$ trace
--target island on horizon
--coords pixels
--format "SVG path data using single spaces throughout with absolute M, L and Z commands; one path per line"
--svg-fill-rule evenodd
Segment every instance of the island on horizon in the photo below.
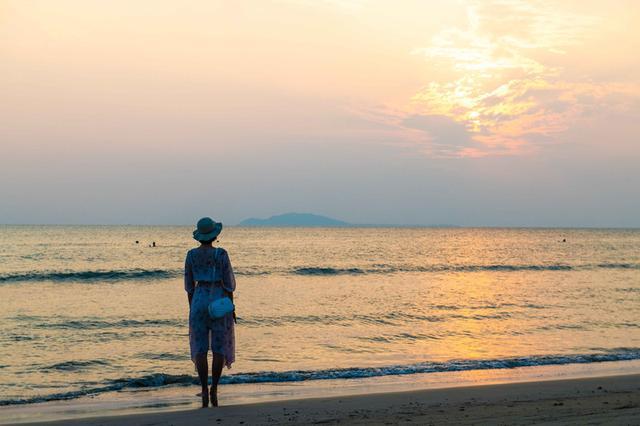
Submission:
M 308 213 L 284 213 L 286 214 L 275 215 L 266 219 L 254 218 L 249 218 L 244 220 L 239 223 L 239 226 L 258 227 L 349 227 L 355 225 L 343 221 L 325 216 Z
M 285 213 L 283 214 L 275 215 L 265 219 L 257 218 L 249 218 L 240 222 L 237 226 L 252 227 L 366 227 L 402 227 L 411 228 L 415 227 L 424 228 L 456 228 L 460 226 L 450 224 L 424 225 L 370 224 L 358 224 L 346 222 L 341 220 L 321 215 L 309 213 Z

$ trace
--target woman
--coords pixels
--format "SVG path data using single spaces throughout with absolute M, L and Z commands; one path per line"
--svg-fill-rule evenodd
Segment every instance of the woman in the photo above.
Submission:
M 236 287 L 234 275 L 227 252 L 222 248 L 212 246 L 222 229 L 222 224 L 206 217 L 199 220 L 192 236 L 202 244 L 197 248 L 191 249 L 187 254 L 185 262 L 185 288 L 187 292 L 190 309 L 189 318 L 189 331 L 191 359 L 195 364 L 202 387 L 202 407 L 218 406 L 217 395 L 217 387 L 224 365 L 230 368 L 235 359 L 235 343 L 234 332 L 235 312 L 230 313 L 221 318 L 214 319 L 209 316 L 208 307 L 212 301 L 227 296 L 233 300 L 233 293 Z M 213 354 L 212 369 L 212 383 L 210 393 L 207 385 L 208 379 L 208 371 L 207 355 L 210 348 Z

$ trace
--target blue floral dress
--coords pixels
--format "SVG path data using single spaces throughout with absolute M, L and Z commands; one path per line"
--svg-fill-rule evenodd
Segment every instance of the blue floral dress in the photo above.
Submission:
M 184 280 L 185 290 L 192 295 L 189 317 L 189 333 L 191 358 L 194 362 L 196 355 L 208 353 L 209 348 L 214 353 L 223 355 L 225 359 L 225 364 L 229 369 L 235 360 L 235 343 L 233 314 L 230 313 L 221 318 L 213 319 L 209 316 L 208 309 L 209 304 L 214 300 L 224 297 L 226 292 L 234 293 L 236 286 L 235 279 L 231 264 L 226 250 L 219 248 L 199 247 L 189 251 L 186 255 Z

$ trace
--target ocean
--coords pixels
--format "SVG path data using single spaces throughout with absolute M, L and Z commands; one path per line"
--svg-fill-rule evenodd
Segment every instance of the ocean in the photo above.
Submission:
M 237 363 L 223 372 L 221 395 L 226 385 L 338 381 L 481 370 L 488 372 L 539 366 L 589 365 L 640 359 L 640 230 L 611 229 L 383 228 L 251 228 L 227 227 L 218 242 L 228 250 L 237 277 Z M 191 227 L 151 226 L 0 226 L 0 406 L 27 406 L 42 402 L 77 399 L 115 392 L 184 387 L 198 383 L 188 351 L 188 305 L 182 279 L 185 252 L 198 244 L 191 239 Z

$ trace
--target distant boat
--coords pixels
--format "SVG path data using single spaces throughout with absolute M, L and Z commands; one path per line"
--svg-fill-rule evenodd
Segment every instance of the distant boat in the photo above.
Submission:
M 266 219 L 254 218 L 246 219 L 239 223 L 239 226 L 256 227 L 348 227 L 353 225 L 350 223 L 324 216 L 307 213 L 284 213 L 286 214 L 276 215 Z

